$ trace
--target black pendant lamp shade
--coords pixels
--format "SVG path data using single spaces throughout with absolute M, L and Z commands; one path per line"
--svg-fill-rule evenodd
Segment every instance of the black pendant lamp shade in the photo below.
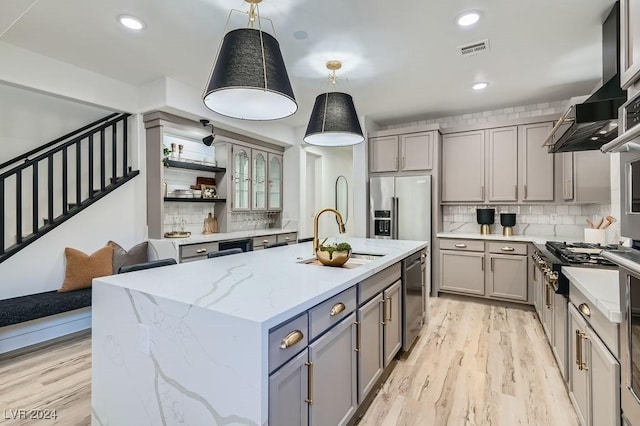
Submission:
M 215 112 L 228 117 L 250 120 L 271 120 L 283 118 L 294 114 L 298 109 L 278 42 L 272 35 L 258 29 L 250 28 L 243 28 L 230 31 L 225 35 L 219 54 L 204 95 L 204 102 L 207 107 Z
M 338 92 L 327 92 L 317 96 L 304 138 L 305 142 L 312 145 L 327 146 L 347 146 L 356 144 L 364 141 L 363 133 L 360 125 L 352 98 L 349 94 Z

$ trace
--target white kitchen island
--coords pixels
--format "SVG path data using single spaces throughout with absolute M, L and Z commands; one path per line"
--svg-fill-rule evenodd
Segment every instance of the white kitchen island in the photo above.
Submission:
M 100 278 L 93 281 L 92 384 L 92 419 L 94 425 L 160 425 L 164 424 L 221 425 L 225 424 L 264 425 L 269 421 L 269 332 L 276 326 L 293 318 L 335 295 L 396 264 L 408 256 L 425 248 L 427 242 L 349 238 L 354 252 L 384 255 L 353 269 L 324 267 L 299 263 L 312 257 L 312 243 L 299 244 Z

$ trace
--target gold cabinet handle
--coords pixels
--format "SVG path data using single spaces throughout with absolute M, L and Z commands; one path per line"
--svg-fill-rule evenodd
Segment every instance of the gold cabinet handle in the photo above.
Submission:
M 514 247 L 506 246 L 501 248 L 501 251 L 510 252 L 516 251 Z
M 205 253 L 207 253 L 207 249 L 203 248 L 202 249 L 198 249 L 197 248 L 196 253 L 200 254 Z
M 386 299 L 383 298 L 379 303 L 382 303 L 383 315 L 383 319 L 381 323 L 383 326 L 386 325 L 386 319 L 385 317 L 387 309 L 386 308 Z
M 490 271 L 494 271 L 494 259 L 492 256 L 490 259 Z
M 484 271 L 484 256 L 483 254 L 480 258 L 481 260 L 481 270 Z
M 289 237 L 285 237 L 285 240 L 288 241 L 292 238 Z
M 354 350 L 355 352 L 359 352 L 361 344 L 360 339 L 361 338 L 360 333 L 360 322 L 357 321 L 354 323 L 356 327 L 356 347 Z
M 579 370 L 582 370 L 581 349 L 581 336 L 580 331 L 576 329 L 575 332 L 575 338 L 576 358 L 576 366 L 577 364 Z
M 514 185 L 514 197 L 516 201 L 518 197 L 518 194 L 517 185 Z
M 331 308 L 329 315 L 332 316 L 338 315 L 339 313 L 343 312 L 346 308 L 345 304 L 341 302 L 340 302 L 336 304 Z
M 583 303 L 579 305 L 578 310 L 584 315 L 588 317 L 590 317 L 591 313 L 590 308 L 587 304 Z
M 527 200 L 528 198 L 528 187 L 525 183 L 524 188 L 524 200 Z
M 546 305 L 547 309 L 551 309 L 551 305 L 550 298 L 551 298 L 550 293 L 550 286 L 547 284 L 545 284 L 546 294 Z
M 288 334 L 282 341 L 280 345 L 280 348 L 284 350 L 289 348 L 300 342 L 303 338 L 304 337 L 303 333 L 299 330 L 295 330 Z
M 313 362 L 309 361 L 305 362 L 305 364 L 307 366 L 308 378 L 308 396 L 305 400 L 306 404 L 312 405 L 313 403 Z
M 268 244 L 269 242 L 269 240 L 263 240 L 262 243 L 264 244 Z
M 392 308 L 393 300 L 391 296 L 390 296 L 385 299 L 390 303 L 388 303 L 389 307 L 389 311 L 388 316 L 386 320 L 388 322 L 392 322 Z
M 460 244 L 455 244 L 455 247 L 458 248 L 467 248 L 467 245 L 462 243 L 458 243 Z
M 589 340 L 589 339 L 586 335 L 586 333 L 580 332 L 580 336 L 581 340 L 580 345 L 580 356 L 581 364 L 580 369 L 584 371 L 590 370 L 589 369 L 586 362 L 584 361 L 583 357 L 584 351 L 582 345 L 582 340 Z
M 483 184 L 481 187 L 481 200 L 484 200 L 485 198 L 485 188 Z

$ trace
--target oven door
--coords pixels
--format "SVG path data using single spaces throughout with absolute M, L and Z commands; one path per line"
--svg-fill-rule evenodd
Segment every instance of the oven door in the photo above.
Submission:
M 634 273 L 620 266 L 621 307 L 625 310 L 625 319 L 620 330 L 621 356 L 621 404 L 624 415 L 628 420 L 640 419 L 640 274 Z
M 621 183 L 623 199 L 623 208 L 621 224 L 621 235 L 636 240 L 640 240 L 640 155 L 637 153 L 628 153 L 622 155 L 623 163 L 622 181 Z

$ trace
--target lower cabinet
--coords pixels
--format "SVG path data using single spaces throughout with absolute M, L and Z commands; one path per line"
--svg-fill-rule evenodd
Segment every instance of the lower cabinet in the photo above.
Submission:
M 463 293 L 478 295 L 484 295 L 484 267 L 485 257 L 484 253 L 472 252 L 440 250 L 441 264 L 441 282 L 440 289 Z
M 269 424 L 287 426 L 310 425 L 345 425 L 357 408 L 357 365 L 355 313 L 353 313 L 311 344 L 299 354 L 270 376 L 269 383 Z
M 365 397 L 373 387 L 383 371 L 384 366 L 383 347 L 383 304 L 384 302 L 382 294 L 378 295 L 358 309 L 357 313 L 358 329 L 359 329 L 357 346 L 358 350 L 358 401 L 362 402 Z
M 567 345 L 568 313 L 568 303 L 566 297 L 560 294 L 553 293 L 553 332 L 554 338 L 552 346 L 552 349 L 559 367 L 562 377 L 566 381 L 568 377 L 567 366 Z
M 569 387 L 570 397 L 582 426 L 620 425 L 620 401 L 619 397 L 620 365 L 594 331 L 586 322 L 572 304 L 569 304 L 570 327 L 569 332 L 570 350 Z
M 402 293 L 401 281 L 399 280 L 383 292 L 384 301 L 384 319 L 383 323 L 384 357 L 384 367 L 390 364 L 394 357 L 400 350 L 402 346 Z
M 527 256 L 490 254 L 489 259 L 490 265 L 488 277 L 488 296 L 493 297 L 511 299 L 522 301 L 527 301 L 528 296 L 526 283 L 527 269 Z

